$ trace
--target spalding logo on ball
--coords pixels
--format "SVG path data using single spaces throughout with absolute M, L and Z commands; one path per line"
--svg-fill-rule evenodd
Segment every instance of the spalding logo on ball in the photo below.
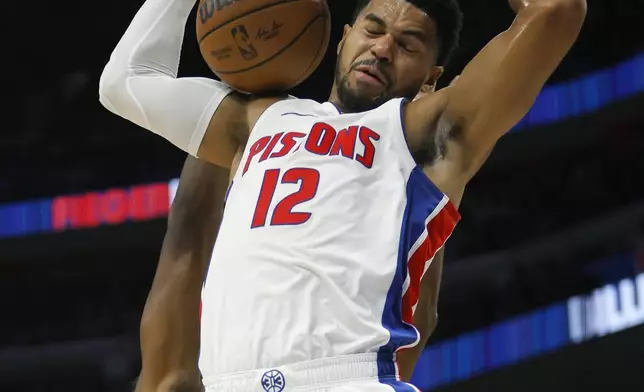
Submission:
M 330 13 L 325 0 L 200 0 L 197 22 L 197 35 L 201 53 L 208 66 L 220 79 L 239 91 L 250 93 L 277 93 L 293 88 L 309 77 L 318 66 L 326 53 L 330 37 Z

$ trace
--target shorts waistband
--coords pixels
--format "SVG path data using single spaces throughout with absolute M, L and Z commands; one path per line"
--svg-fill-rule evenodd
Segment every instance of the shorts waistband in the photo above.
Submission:
M 379 379 L 400 380 L 394 358 L 391 354 L 386 358 L 376 353 L 366 353 L 320 359 L 290 364 L 273 368 L 258 369 L 236 373 L 214 376 L 202 379 L 207 391 L 256 391 L 260 392 L 271 391 L 280 391 L 287 389 L 312 387 L 354 380 Z

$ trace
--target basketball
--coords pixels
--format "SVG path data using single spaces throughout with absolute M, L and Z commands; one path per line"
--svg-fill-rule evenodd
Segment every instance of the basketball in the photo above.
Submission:
M 306 79 L 319 65 L 325 54 L 330 39 L 330 13 L 325 0 L 200 0 L 197 17 L 197 37 L 201 53 L 209 67 L 220 79 L 239 91 L 249 93 L 258 93 L 281 92 L 294 87 Z

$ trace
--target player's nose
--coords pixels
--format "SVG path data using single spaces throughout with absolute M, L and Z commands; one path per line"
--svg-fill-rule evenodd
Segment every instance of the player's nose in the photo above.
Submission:
M 393 38 L 390 34 L 386 34 L 377 38 L 371 48 L 371 52 L 378 60 L 391 62 L 393 59 L 393 50 L 395 43 Z

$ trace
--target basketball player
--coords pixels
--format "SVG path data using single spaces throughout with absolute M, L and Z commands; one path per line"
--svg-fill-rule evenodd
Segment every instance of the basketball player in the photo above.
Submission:
M 435 84 L 455 34 L 446 26 L 459 26 L 460 14 L 454 0 L 371 0 L 365 4 L 352 26 L 346 26 L 338 51 L 336 77 L 328 103 L 282 97 L 259 98 L 233 93 L 226 85 L 209 79 L 176 78 L 184 27 L 193 4 L 193 0 L 148 0 L 137 14 L 112 55 L 99 83 L 101 102 L 113 112 L 165 138 L 191 154 L 228 168 L 237 156 L 241 163 L 235 174 L 202 295 L 201 348 L 199 363 L 206 391 L 402 391 L 414 388 L 401 381 L 395 353 L 418 343 L 419 333 L 412 323 L 423 275 L 460 218 L 457 209 L 467 183 L 478 170 L 496 141 L 526 114 L 542 87 L 577 38 L 586 13 L 586 0 L 509 0 L 517 16 L 509 28 L 494 39 L 467 65 L 456 84 L 409 103 L 424 83 Z
M 236 172 L 237 162 L 233 163 L 230 171 L 189 156 L 184 165 L 168 221 L 168 225 L 154 282 L 147 299 L 141 323 L 142 370 L 136 384 L 135 392 L 198 392 L 204 390 L 197 364 L 199 333 L 198 307 L 200 303 L 200 291 L 220 223 L 224 196 L 230 173 Z M 420 333 L 420 344 L 401 353 L 398 360 L 402 379 L 409 380 L 426 342 L 437 324 L 437 302 L 443 258 L 443 248 L 437 254 L 422 283 L 418 310 L 414 313 L 414 324 Z M 415 99 L 425 96 L 432 88 L 425 84 Z

